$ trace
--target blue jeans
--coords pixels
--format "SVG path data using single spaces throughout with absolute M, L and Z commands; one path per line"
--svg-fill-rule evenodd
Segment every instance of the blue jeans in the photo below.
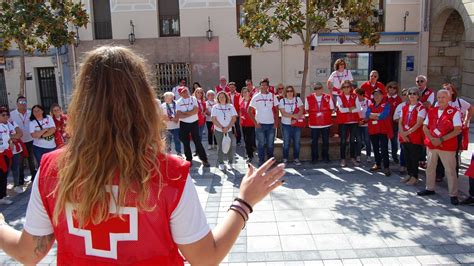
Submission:
M 265 160 L 265 145 L 266 147 L 266 154 L 268 158 L 272 158 L 274 153 L 274 143 L 275 133 L 274 124 L 260 124 L 261 126 L 260 128 L 256 128 L 257 145 L 259 161 L 259 165 L 263 164 Z
M 50 148 L 52 149 L 46 148 L 44 148 L 33 145 L 33 152 L 36 160 L 38 164 L 38 169 L 39 169 L 41 161 L 42 156 L 47 153 L 55 150 L 55 148 Z
M 372 150 L 370 138 L 368 131 L 368 127 L 364 127 L 360 126 L 358 128 L 359 135 L 360 137 L 359 154 L 363 144 L 365 145 L 366 153 L 367 157 L 370 157 L 371 155 Z
M 319 156 L 319 136 L 321 133 L 322 139 L 322 156 L 323 160 L 328 161 L 329 161 L 329 133 L 330 127 L 326 127 L 324 128 L 312 128 L 311 130 L 311 134 L 312 142 L 311 151 L 312 161 L 314 162 L 318 160 Z
M 19 170 L 20 164 L 19 164 L 21 153 L 17 153 L 19 154 L 14 154 L 12 158 L 12 163 L 11 168 L 13 176 L 14 184 L 14 186 L 18 186 L 20 185 Z
M 199 130 L 199 136 L 202 142 L 202 140 L 204 130 L 206 127 L 205 123 L 204 125 L 200 126 L 198 126 Z
M 300 147 L 301 132 L 301 128 L 297 127 L 294 127 L 290 125 L 282 124 L 283 144 L 283 158 L 288 160 L 289 154 L 290 143 L 292 140 L 294 149 L 293 155 L 293 159 L 299 159 Z
M 174 146 L 176 153 L 181 154 L 181 143 L 179 137 L 179 128 L 175 128 L 177 129 L 173 129 L 167 130 L 166 140 L 168 149 L 168 151 L 171 151 L 171 140 L 175 141 L 174 142 Z

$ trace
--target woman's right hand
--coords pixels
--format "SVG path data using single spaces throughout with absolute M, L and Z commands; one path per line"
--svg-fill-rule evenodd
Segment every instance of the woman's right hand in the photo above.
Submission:
M 252 165 L 248 163 L 248 168 L 247 172 L 242 181 L 240 187 L 239 197 L 248 203 L 253 207 L 264 198 L 272 191 L 276 188 L 284 183 L 285 181 L 280 179 L 285 175 L 285 164 L 280 164 L 275 167 L 271 169 L 269 168 L 276 162 L 274 158 L 271 158 L 260 167 L 257 169 Z

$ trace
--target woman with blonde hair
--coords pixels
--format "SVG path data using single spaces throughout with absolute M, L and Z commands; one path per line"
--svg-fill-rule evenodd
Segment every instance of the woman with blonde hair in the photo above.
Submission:
M 201 87 L 197 87 L 194 92 L 193 95 L 197 100 L 199 110 L 198 113 L 198 117 L 199 135 L 202 141 L 203 132 L 206 125 L 206 100 L 204 95 L 204 91 Z
M 8 225 L 1 218 L 0 237 L 0 249 L 21 263 L 36 264 L 47 254 L 56 238 L 57 242 L 57 265 L 128 264 L 183 265 L 183 255 L 191 265 L 217 265 L 231 249 L 255 204 L 262 200 L 268 193 L 283 183 L 280 179 L 284 174 L 284 164 L 269 170 L 275 160 L 267 161 L 263 167 L 256 169 L 250 167 L 240 186 L 239 196 L 230 207 L 229 211 L 221 224 L 211 231 L 199 202 L 193 182 L 189 174 L 189 163 L 176 156 L 166 154 L 163 133 L 165 126 L 161 113 L 155 103 L 155 93 L 146 76 L 144 61 L 128 48 L 103 46 L 88 53 L 77 77 L 69 111 L 68 131 L 73 133 L 68 144 L 64 148 L 45 155 L 32 188 L 23 231 L 19 232 Z

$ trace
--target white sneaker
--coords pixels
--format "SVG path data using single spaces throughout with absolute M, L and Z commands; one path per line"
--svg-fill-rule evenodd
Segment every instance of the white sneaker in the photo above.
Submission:
M 208 150 L 212 150 L 213 149 L 212 145 L 209 145 L 208 148 Z
M 13 203 L 12 201 L 5 198 L 1 198 L 3 199 L 0 199 L 0 204 L 5 205 L 9 205 Z
M 24 192 L 24 190 L 22 186 L 18 186 L 14 187 L 14 192 L 18 194 L 20 194 Z
M 30 182 L 32 178 L 32 177 L 30 174 L 28 177 L 27 175 L 24 179 L 25 184 L 26 182 Z
M 299 159 L 295 159 L 294 161 L 295 165 L 300 166 L 301 164 L 300 160 Z
M 223 164 L 219 164 L 218 169 L 222 171 L 226 170 L 225 169 L 225 165 Z
M 234 169 L 233 164 L 234 163 L 230 162 L 228 164 L 229 169 Z

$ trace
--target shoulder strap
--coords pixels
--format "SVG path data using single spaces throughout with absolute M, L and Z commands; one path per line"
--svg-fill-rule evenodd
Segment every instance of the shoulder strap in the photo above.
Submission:
M 41 130 L 43 130 L 43 127 L 42 126 L 36 118 L 35 119 L 36 123 L 37 123 Z

